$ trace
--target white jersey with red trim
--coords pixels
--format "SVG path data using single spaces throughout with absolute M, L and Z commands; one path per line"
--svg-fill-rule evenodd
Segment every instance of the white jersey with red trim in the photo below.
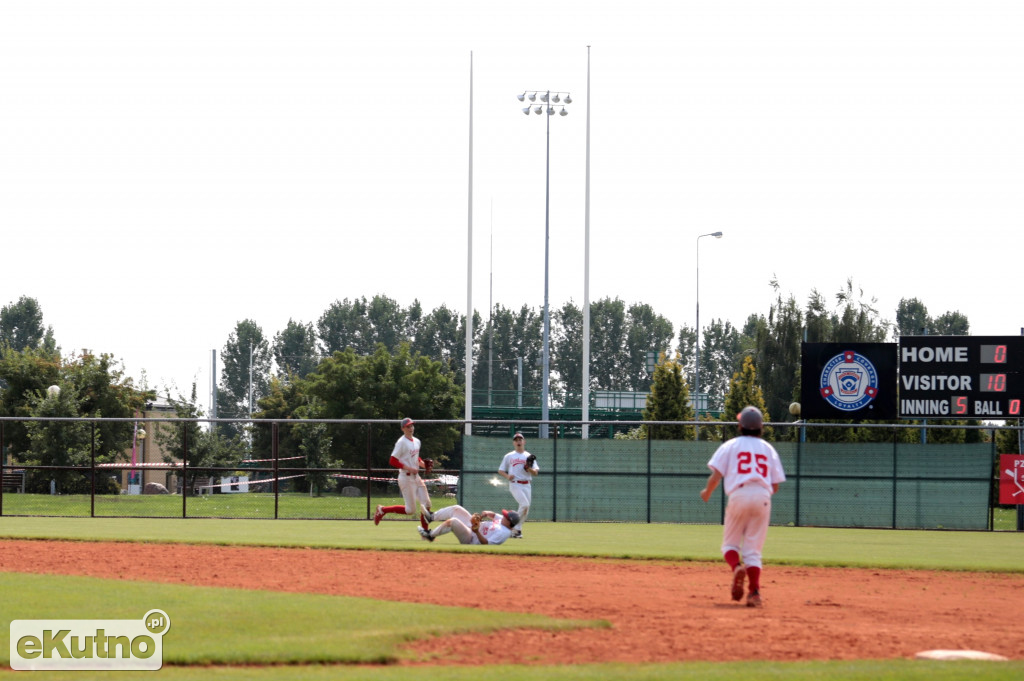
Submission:
M 708 467 L 719 472 L 723 477 L 723 487 L 726 494 L 730 495 L 737 489 L 748 484 L 756 484 L 764 487 L 771 492 L 774 485 L 786 480 L 780 457 L 772 445 L 759 437 L 751 436 L 739 436 L 724 443 L 718 448 L 708 463 Z
M 419 469 L 419 454 L 421 446 L 421 442 L 417 437 L 410 438 L 404 435 L 396 442 L 391 456 L 397 459 L 404 466 L 415 469 Z
M 480 527 L 480 533 L 487 541 L 489 545 L 498 545 L 504 543 L 511 535 L 511 530 L 504 525 L 502 516 L 499 513 L 491 522 L 481 522 Z
M 510 475 L 514 481 L 531 482 L 533 477 L 527 472 L 526 461 L 529 455 L 529 451 L 518 452 L 514 450 L 504 455 L 498 470 Z M 539 466 L 534 461 L 534 467 L 539 470 Z

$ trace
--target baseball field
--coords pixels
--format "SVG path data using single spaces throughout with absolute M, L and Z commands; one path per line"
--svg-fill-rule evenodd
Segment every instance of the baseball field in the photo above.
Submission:
M 1024 533 L 872 530 L 771 527 L 762 584 L 763 609 L 750 609 L 729 600 L 729 572 L 719 560 L 720 526 L 527 523 L 525 538 L 492 548 L 459 546 L 451 534 L 425 543 L 409 520 L 352 521 L 0 517 L 0 668 L 9 670 L 11 620 L 140 619 L 153 608 L 166 612 L 172 624 L 164 636 L 160 679 L 217 679 L 661 679 L 1019 679 L 1024 677 Z M 1005 656 L 1009 662 L 915 660 L 917 652 L 939 649 L 983 651 Z M 35 672 L 33 678 L 152 678 L 153 672 L 62 672 Z

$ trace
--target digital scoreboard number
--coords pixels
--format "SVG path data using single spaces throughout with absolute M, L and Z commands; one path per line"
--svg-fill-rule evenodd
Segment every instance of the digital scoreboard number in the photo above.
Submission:
M 899 414 L 901 418 L 1000 419 L 1021 417 L 1021 403 L 1024 398 L 1024 336 L 995 337 L 961 336 L 903 336 L 899 342 Z

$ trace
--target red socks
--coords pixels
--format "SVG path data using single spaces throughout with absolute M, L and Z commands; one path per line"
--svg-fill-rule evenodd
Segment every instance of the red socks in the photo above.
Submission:
M 384 514 L 393 513 L 406 515 L 405 506 L 403 505 L 394 505 L 390 506 L 383 506 L 382 510 Z M 426 530 L 429 530 L 429 526 L 424 515 L 420 514 L 419 518 L 421 526 Z
M 748 590 L 751 592 L 755 593 L 759 592 L 759 580 L 761 572 L 761 567 L 747 567 L 746 570 L 749 583 Z
M 751 592 L 759 592 L 761 568 L 757 567 L 747 566 L 746 571 L 749 586 L 748 589 Z M 740 564 L 740 557 L 737 551 L 733 550 L 729 550 L 724 554 L 724 558 L 732 571 L 735 571 L 736 567 Z

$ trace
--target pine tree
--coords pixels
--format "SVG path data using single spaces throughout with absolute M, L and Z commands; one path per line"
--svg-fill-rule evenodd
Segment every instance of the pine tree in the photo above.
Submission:
M 669 360 L 662 355 L 661 361 L 655 367 L 651 389 L 644 412 L 644 421 L 689 421 L 694 419 L 694 412 L 689 400 L 689 388 L 684 378 L 683 364 L 679 360 Z M 674 425 L 675 426 L 658 426 L 652 430 L 652 439 L 693 439 L 695 434 L 693 426 Z
M 766 422 L 770 421 L 770 416 L 766 408 L 762 389 L 757 381 L 757 372 L 752 358 L 749 356 L 744 359 L 740 372 L 733 375 L 725 402 L 725 408 L 721 418 L 725 421 L 735 421 L 738 413 L 747 406 L 754 406 L 761 410 Z

